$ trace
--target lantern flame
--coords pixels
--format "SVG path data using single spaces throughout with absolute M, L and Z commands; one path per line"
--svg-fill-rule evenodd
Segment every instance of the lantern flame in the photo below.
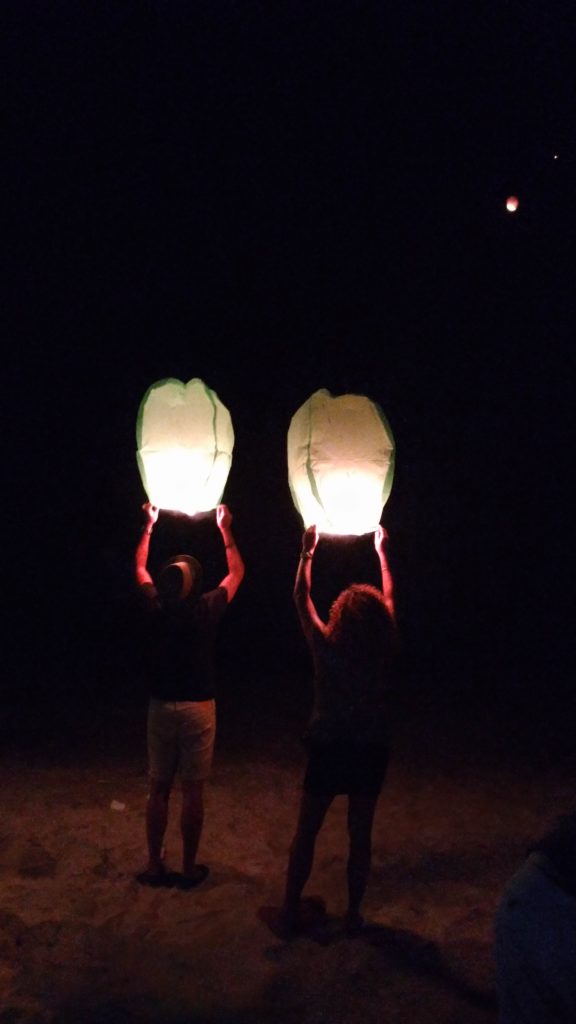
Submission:
M 507 211 L 512 213 L 517 211 L 519 204 L 519 199 L 515 196 L 509 196 L 506 201 L 506 207 Z

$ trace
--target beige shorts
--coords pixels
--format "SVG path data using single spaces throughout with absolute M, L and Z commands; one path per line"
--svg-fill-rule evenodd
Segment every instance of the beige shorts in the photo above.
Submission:
M 183 781 L 200 781 L 209 777 L 212 761 L 216 724 L 215 700 L 204 701 L 166 702 L 153 699 L 149 703 L 147 726 L 149 773 L 151 779 L 162 782 L 171 782 L 177 772 Z

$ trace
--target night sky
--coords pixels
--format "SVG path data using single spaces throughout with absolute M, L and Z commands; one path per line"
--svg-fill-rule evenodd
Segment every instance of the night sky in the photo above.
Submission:
M 225 642 L 247 666 L 301 649 L 290 596 L 302 529 L 288 492 L 284 441 L 291 415 L 316 388 L 365 393 L 381 404 L 396 434 L 398 474 L 383 518 L 390 532 L 401 631 L 411 676 L 423 687 L 493 686 L 524 695 L 543 687 L 562 695 L 570 682 L 573 520 L 569 502 L 574 443 L 575 15 L 570 3 L 326 2 L 167 2 L 33 3 L 22 0 L 2 5 L 7 125 L 3 150 L 8 172 L 3 365 L 4 562 L 9 600 L 9 692 L 78 687 L 87 674 L 103 691 L 129 670 L 131 643 L 131 560 L 144 496 L 135 461 L 135 416 L 145 388 L 160 377 L 203 378 L 230 408 L 236 432 L 235 458 L 225 494 L 247 565 L 247 578 L 229 615 Z M 209 580 L 225 569 L 213 524 L 204 521 L 187 535 L 204 550 Z M 359 541 L 354 551 L 334 553 L 334 572 L 349 558 L 371 574 L 370 551 Z M 157 548 L 182 538 L 183 523 L 165 519 Z M 511 192 L 521 199 L 517 214 L 507 214 L 503 203 Z

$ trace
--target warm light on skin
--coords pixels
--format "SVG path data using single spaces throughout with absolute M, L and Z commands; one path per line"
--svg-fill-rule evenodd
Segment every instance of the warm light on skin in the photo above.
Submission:
M 519 206 L 519 199 L 515 196 L 509 196 L 506 201 L 506 208 L 508 212 L 516 212 Z

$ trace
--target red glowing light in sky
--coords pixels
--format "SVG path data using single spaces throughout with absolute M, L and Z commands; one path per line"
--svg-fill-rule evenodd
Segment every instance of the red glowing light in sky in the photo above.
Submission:
M 506 207 L 507 211 L 512 213 L 517 211 L 519 205 L 519 201 L 517 197 L 512 195 L 507 198 L 506 203 Z

